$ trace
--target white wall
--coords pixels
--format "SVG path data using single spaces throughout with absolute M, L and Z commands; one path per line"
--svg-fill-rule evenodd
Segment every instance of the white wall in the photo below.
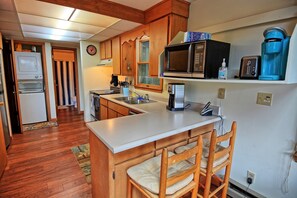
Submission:
M 230 84 L 194 82 L 188 82 L 186 86 L 186 99 L 192 101 L 205 102 L 210 101 L 216 104 L 221 104 L 216 98 L 218 88 L 226 88 L 226 99 L 221 101 L 223 108 L 223 113 L 226 117 L 225 126 L 226 130 L 230 129 L 230 125 L 233 119 L 238 122 L 238 128 L 234 155 L 231 178 L 246 186 L 246 179 L 247 169 L 257 174 L 255 181 L 250 188 L 265 196 L 274 198 L 287 197 L 296 197 L 297 193 L 297 165 L 293 161 L 289 177 L 289 191 L 286 195 L 282 193 L 281 188 L 283 182 L 291 160 L 288 152 L 292 153 L 293 143 L 297 141 L 297 85 L 271 85 L 249 84 Z M 247 55 L 255 55 L 260 54 L 260 45 L 263 40 L 262 32 L 268 27 L 277 26 L 284 27 L 290 35 L 297 21 L 296 16 L 295 18 L 262 24 L 223 32 L 213 35 L 213 40 L 220 40 L 231 43 L 230 64 L 229 71 L 234 74 L 238 71 L 241 57 Z M 199 16 L 200 5 L 202 1 L 196 1 L 191 4 L 191 9 L 188 27 L 188 31 L 200 31 L 194 27 L 199 26 L 199 19 L 207 17 L 207 13 L 203 12 L 203 17 Z M 273 94 L 273 101 L 271 107 L 256 105 L 256 96 L 257 92 L 267 92 Z M 232 9 L 244 8 L 234 2 L 231 6 L 228 2 L 225 4 L 220 5 L 220 9 L 225 11 L 226 15 L 232 15 Z M 208 15 L 215 15 L 209 6 Z M 203 4 L 209 4 L 206 0 Z M 256 1 L 254 6 L 257 7 Z
M 53 76 L 52 59 L 52 48 L 50 43 L 46 42 L 45 45 L 45 50 L 46 64 L 48 79 L 48 89 L 49 93 L 50 109 L 51 118 L 53 119 L 57 118 L 56 112 L 56 108 L 54 90 L 54 81 Z
M 100 53 L 99 50 L 99 42 L 97 43 L 83 41 L 80 42 L 81 56 L 81 63 L 82 75 L 83 89 L 84 103 L 85 101 L 84 108 L 84 118 L 86 122 L 90 121 L 91 120 L 90 115 L 90 104 L 89 91 L 92 90 L 109 89 L 112 71 L 113 70 L 111 66 L 96 66 L 99 62 L 100 61 L 98 53 Z M 91 44 L 95 45 L 98 51 L 96 55 L 92 56 L 88 55 L 86 51 L 86 47 Z

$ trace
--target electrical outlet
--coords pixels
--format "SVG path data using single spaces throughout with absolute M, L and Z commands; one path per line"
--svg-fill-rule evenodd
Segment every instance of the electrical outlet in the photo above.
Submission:
M 256 174 L 248 170 L 247 173 L 247 183 L 249 178 L 250 179 L 251 179 L 250 185 L 251 184 L 255 182 L 255 180 Z
M 221 99 L 225 99 L 225 88 L 219 88 L 218 91 L 218 98 Z
M 272 104 L 272 93 L 264 93 L 261 92 L 257 93 L 257 99 L 256 103 L 260 105 L 262 105 L 271 106 Z

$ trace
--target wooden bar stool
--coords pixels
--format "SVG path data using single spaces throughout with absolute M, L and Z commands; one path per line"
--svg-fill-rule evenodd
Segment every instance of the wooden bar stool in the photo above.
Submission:
M 143 195 L 149 198 L 171 198 L 180 197 L 188 193 L 188 192 L 192 192 L 192 198 L 196 198 L 199 184 L 200 164 L 201 157 L 202 153 L 202 137 L 200 136 L 197 141 L 197 145 L 190 149 L 180 154 L 176 154 L 167 151 L 167 148 L 163 149 L 162 154 L 129 168 L 127 171 L 128 177 L 128 182 L 127 197 L 130 198 L 132 197 L 132 188 L 134 187 L 138 189 Z M 196 163 L 193 164 L 188 162 L 187 159 L 194 155 Z
M 210 142 L 203 142 L 203 150 L 200 168 L 201 168 L 200 175 L 201 173 L 200 185 L 204 190 L 198 194 L 198 197 L 204 197 L 202 198 L 212 197 L 216 197 L 217 192 L 221 192 L 221 197 L 225 198 L 227 195 L 228 186 L 231 169 L 232 160 L 237 126 L 236 122 L 234 121 L 231 126 L 231 130 L 225 134 L 221 136 L 217 136 L 216 130 L 213 131 L 211 135 Z M 196 145 L 196 142 L 174 149 L 176 153 L 181 153 L 191 148 Z M 223 180 L 216 175 L 216 173 L 222 170 L 226 170 L 223 176 Z M 188 161 L 195 164 L 195 160 L 192 156 Z M 225 147 L 220 144 L 223 142 L 227 142 L 228 140 L 228 145 Z M 211 185 L 215 183 L 217 185 Z M 202 177 L 204 181 L 203 180 L 202 182 Z

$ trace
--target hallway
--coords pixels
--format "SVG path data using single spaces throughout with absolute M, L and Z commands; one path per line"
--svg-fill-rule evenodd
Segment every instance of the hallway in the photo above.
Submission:
M 59 127 L 48 128 L 26 132 L 23 134 L 17 134 L 13 136 L 12 143 L 8 151 L 8 164 L 0 182 L 0 197 L 76 197 L 91 197 L 91 185 L 87 184 L 84 176 L 73 154 L 70 149 L 75 146 L 88 143 L 88 130 L 83 120 L 83 115 L 79 115 L 76 110 L 68 109 L 58 110 L 59 123 Z

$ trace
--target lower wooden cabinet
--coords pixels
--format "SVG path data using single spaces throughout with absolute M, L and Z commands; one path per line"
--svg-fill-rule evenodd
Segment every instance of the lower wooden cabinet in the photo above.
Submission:
M 103 98 L 100 98 L 100 119 L 102 120 L 115 118 L 119 117 L 128 116 L 129 114 L 129 112 L 134 112 L 131 114 L 137 114 L 142 113 L 138 111 L 118 104 L 110 101 Z
M 107 106 L 105 106 L 101 104 L 100 105 L 100 120 L 104 120 L 108 119 L 108 110 Z
M 108 111 L 108 119 L 117 118 L 118 117 L 117 113 L 118 114 L 117 112 L 109 108 Z
M 171 151 L 172 151 L 177 147 L 187 144 L 190 140 L 198 136 L 192 137 L 192 131 L 188 131 L 162 139 L 139 146 L 119 153 L 113 154 L 108 148 L 94 133 L 90 131 L 89 138 L 90 136 L 90 150 L 92 178 L 92 197 L 95 198 L 109 197 L 110 198 L 125 198 L 127 191 L 127 169 L 132 166 L 140 163 L 161 153 L 163 148 L 166 147 Z M 213 127 L 213 123 L 193 130 L 194 131 L 199 131 L 199 135 L 206 133 Z M 133 198 L 142 198 L 139 192 L 134 188 L 133 194 Z

